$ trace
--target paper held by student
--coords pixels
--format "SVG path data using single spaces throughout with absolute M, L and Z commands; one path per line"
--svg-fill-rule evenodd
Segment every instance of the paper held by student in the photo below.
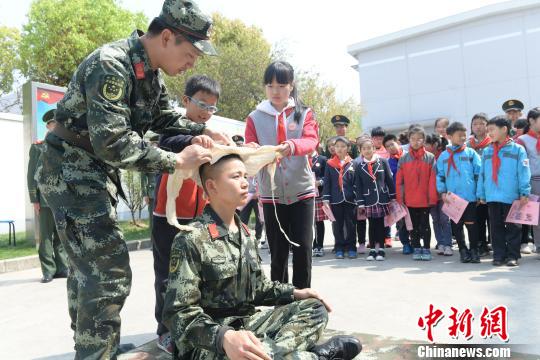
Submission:
M 539 221 L 539 217 L 540 203 L 536 201 L 529 201 L 526 205 L 521 205 L 520 200 L 514 201 L 508 214 L 505 222 L 527 225 L 537 226 Z
M 325 214 L 330 221 L 332 222 L 336 221 L 336 220 L 330 207 L 327 203 L 323 203 L 322 209 Z
M 389 214 L 385 216 L 384 220 L 384 224 L 386 227 L 391 226 L 396 223 L 407 215 L 407 211 L 405 207 L 397 202 L 398 201 L 392 201 L 388 204 Z
M 467 201 L 453 193 L 449 192 L 446 195 L 446 200 L 443 205 L 442 210 L 453 222 L 457 224 L 460 220 L 463 214 L 469 203 Z

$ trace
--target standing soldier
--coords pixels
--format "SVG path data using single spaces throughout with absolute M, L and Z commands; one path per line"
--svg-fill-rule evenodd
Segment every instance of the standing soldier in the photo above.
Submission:
M 149 223 L 149 227 L 150 233 L 152 232 L 153 220 L 153 214 L 155 198 L 156 177 L 156 173 L 146 173 L 144 172 L 140 174 L 141 184 L 141 189 L 144 201 L 148 208 Z M 157 147 L 159 139 L 159 135 L 149 130 L 145 135 L 145 139 L 149 141 L 152 146 Z
M 120 313 L 131 286 L 131 273 L 128 250 L 117 220 L 116 211 L 118 196 L 123 196 L 119 176 L 119 168 L 145 172 L 172 172 L 176 169 L 191 169 L 211 159 L 210 151 L 199 144 L 213 144 L 207 137 L 230 144 L 228 136 L 182 118 L 172 107 L 160 70 L 171 76 L 177 75 L 193 67 L 198 57 L 203 54 L 212 55 L 217 54 L 209 41 L 212 25 L 212 19 L 200 11 L 195 2 L 184 0 L 165 0 L 160 15 L 152 21 L 146 34 L 137 30 L 128 38 L 105 45 L 91 53 L 77 68 L 63 99 L 59 102 L 55 117 L 58 126 L 46 137 L 47 148 L 43 155 L 43 165 L 37 176 L 40 189 L 52 209 L 60 238 L 70 259 L 70 274 L 68 278 L 68 305 L 75 337 L 76 359 L 114 359 L 129 347 L 119 347 L 120 333 Z M 150 146 L 141 138 L 148 129 L 157 133 L 174 132 L 195 135 L 194 143 L 178 154 Z
M 39 248 L 38 252 L 43 276 L 40 282 L 45 283 L 51 282 L 55 278 L 66 278 L 68 273 L 67 257 L 58 235 L 51 210 L 41 195 L 34 177 L 39 166 L 41 154 L 45 145 L 42 141 L 38 141 L 30 146 L 28 169 L 27 174 L 27 183 L 30 200 L 34 206 L 35 212 L 38 216 L 39 230 Z M 44 115 L 42 119 L 49 131 L 55 126 L 54 115 L 54 110 L 49 110 Z
M 330 118 L 336 132 L 336 136 L 340 136 L 344 137 L 348 139 L 347 134 L 346 136 L 347 129 L 350 123 L 350 121 L 346 116 L 342 115 L 336 115 Z M 350 145 L 349 155 L 354 159 L 359 156 L 358 148 L 354 141 L 350 141 L 351 147 Z M 330 160 L 332 156 L 327 149 L 327 153 L 324 155 Z

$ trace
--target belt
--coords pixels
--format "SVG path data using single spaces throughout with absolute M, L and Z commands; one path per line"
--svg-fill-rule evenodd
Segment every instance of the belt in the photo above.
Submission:
M 89 136 L 85 136 L 74 132 L 65 128 L 63 124 L 57 121 L 55 126 L 51 132 L 57 136 L 61 138 L 71 145 L 81 148 L 89 153 L 94 154 L 94 150 L 92 146 L 90 141 Z

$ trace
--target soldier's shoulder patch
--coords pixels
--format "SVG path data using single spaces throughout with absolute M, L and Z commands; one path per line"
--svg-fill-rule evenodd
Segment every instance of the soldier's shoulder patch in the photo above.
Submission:
M 250 232 L 249 228 L 245 223 L 241 223 L 242 225 L 242 227 L 246 236 L 250 236 Z
M 208 230 L 210 234 L 210 235 L 213 240 L 219 237 L 219 232 L 215 223 L 210 223 L 212 224 L 208 224 Z
M 100 86 L 101 91 L 101 95 L 106 99 L 110 101 L 117 101 L 121 99 L 124 95 L 125 91 L 126 83 L 125 79 L 119 76 L 111 75 L 105 75 L 102 82 Z

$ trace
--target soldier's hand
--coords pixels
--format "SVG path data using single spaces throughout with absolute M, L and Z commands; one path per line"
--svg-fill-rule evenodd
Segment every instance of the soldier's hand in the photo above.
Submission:
M 316 290 L 309 288 L 306 288 L 302 289 L 295 289 L 293 292 L 294 298 L 297 300 L 302 300 L 311 298 L 318 299 L 325 307 L 328 312 L 331 312 L 332 310 L 331 306 L 324 300 Z
M 193 137 L 191 144 L 195 145 L 196 144 L 208 149 L 212 148 L 214 144 L 214 141 L 209 136 L 205 135 L 201 135 Z
M 258 338 L 250 331 L 242 330 L 237 331 L 231 330 L 225 331 L 223 342 L 223 348 L 228 358 L 232 360 L 248 359 L 255 360 L 271 360 L 271 357 L 266 353 L 262 344 Z
M 39 211 L 40 209 L 40 203 L 33 203 L 33 206 L 35 211 Z
M 176 155 L 176 169 L 193 169 L 199 167 L 202 163 L 210 162 L 212 157 L 210 150 L 206 149 L 199 145 L 189 145 L 182 151 Z
M 237 145 L 233 142 L 231 137 L 226 134 L 222 132 L 215 131 L 208 128 L 205 128 L 203 135 L 207 135 L 215 141 L 222 144 L 227 145 L 234 146 Z
M 291 146 L 288 142 L 285 142 L 278 146 L 278 147 L 277 151 L 280 152 L 283 157 L 286 157 L 291 155 L 292 151 Z
M 150 198 L 147 196 L 145 196 L 143 197 L 144 203 L 148 205 L 150 202 Z

